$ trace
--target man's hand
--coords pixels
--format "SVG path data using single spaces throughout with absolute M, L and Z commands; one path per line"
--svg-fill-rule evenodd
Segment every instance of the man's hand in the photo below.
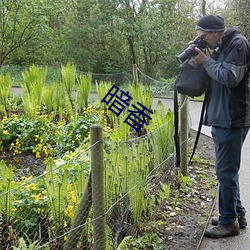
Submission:
M 194 59 L 197 64 L 203 64 L 203 63 L 207 56 L 198 48 L 196 46 L 195 49 L 198 54 L 197 56 L 191 57 Z

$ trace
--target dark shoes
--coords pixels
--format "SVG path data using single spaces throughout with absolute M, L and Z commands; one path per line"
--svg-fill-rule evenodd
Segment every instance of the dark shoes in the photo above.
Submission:
M 240 229 L 244 229 L 247 225 L 247 223 L 245 215 L 243 215 L 245 214 L 241 215 L 238 217 L 238 221 Z M 214 218 L 212 218 L 211 223 L 213 225 L 217 226 L 218 224 L 218 219 Z
M 218 224 L 218 225 L 211 228 L 210 229 L 206 229 L 204 235 L 210 238 L 221 238 L 231 236 L 239 235 L 240 231 L 240 230 L 238 222 L 235 222 L 231 224 L 222 225 L 224 224 Z

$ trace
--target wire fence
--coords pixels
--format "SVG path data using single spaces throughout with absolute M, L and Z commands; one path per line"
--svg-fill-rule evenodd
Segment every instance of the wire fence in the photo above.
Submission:
M 157 80 L 151 77 L 146 74 L 139 68 L 135 64 L 135 68 L 137 72 L 137 81 L 145 86 L 149 87 L 154 94 L 158 96 L 165 96 L 163 95 L 171 96 L 173 95 L 174 85 L 174 79 L 159 79 Z M 129 83 L 134 83 L 135 79 L 135 70 L 131 69 L 121 72 L 114 73 L 108 74 L 92 73 L 92 84 L 95 84 L 97 82 L 111 82 L 119 86 L 122 85 L 126 85 Z M 22 73 L 29 68 L 27 67 L 21 67 L 15 66 L 3 65 L 0 70 L 0 74 L 10 73 L 14 80 L 14 85 L 18 87 L 23 80 Z M 60 67 L 51 67 L 47 69 L 47 79 L 48 83 L 59 82 L 61 78 L 60 73 Z M 78 74 L 88 74 L 88 72 L 77 71 Z M 47 66 L 40 66 L 44 68 Z
M 173 96 L 174 86 L 174 79 L 170 79 L 170 80 L 165 79 L 157 80 L 145 74 L 138 68 L 139 76 L 140 74 L 140 79 L 139 81 L 144 85 L 150 87 L 150 88 L 155 95 L 162 96 L 166 95 L 169 96 Z
M 1 210 L 6 212 L 7 216 L 1 215 L 1 249 L 11 249 L 15 246 L 32 242 L 34 249 L 90 249 L 93 242 L 93 223 L 101 218 L 93 218 L 91 207 L 94 198 L 100 202 L 100 197 L 85 198 L 91 196 L 91 189 L 97 188 L 88 184 L 91 170 L 88 159 L 86 164 L 83 156 L 83 160 L 59 163 L 48 162 L 44 173 L 39 176 L 25 179 L 22 184 L 14 189 L 10 188 L 14 177 L 7 173 L 7 167 L 2 163 L 1 169 L 5 168 L 2 186 L 6 191 L 1 193 L 0 198 Z M 167 148 L 162 148 L 163 144 L 156 141 L 165 139 L 162 136 L 170 125 L 166 124 L 158 130 L 148 134 L 142 138 L 119 142 L 105 142 L 105 184 L 106 202 L 107 234 L 111 241 L 107 249 L 116 249 L 126 236 L 135 235 L 137 227 L 142 220 L 152 217 L 154 213 L 153 205 L 161 182 L 170 181 L 174 165 L 173 140 L 168 141 Z M 72 231 L 74 236 L 79 228 L 81 232 L 76 243 L 76 248 L 72 248 L 72 245 L 64 248 L 67 237 Z M 81 214 L 76 225 L 73 229 L 71 225 L 78 210 Z M 90 155 L 91 147 L 80 153 L 86 157 Z M 168 155 L 161 163 L 155 155 Z M 82 198 L 85 203 L 83 207 L 79 206 Z M 98 235 L 98 240 L 102 240 Z
M 166 190 L 162 190 L 162 183 L 170 184 L 175 172 L 175 158 L 173 134 L 174 134 L 173 114 L 169 116 L 168 121 L 156 129 L 149 131 L 142 136 L 122 141 L 111 140 L 106 138 L 98 140 L 87 148 L 79 148 L 74 153 L 74 157 L 67 156 L 63 159 L 57 161 L 50 159 L 42 166 L 44 172 L 40 175 L 20 178 L 18 188 L 14 185 L 17 181 L 12 167 L 1 161 L 0 166 L 0 211 L 0 243 L 1 249 L 88 249 L 117 249 L 130 238 L 145 233 L 142 229 L 138 229 L 140 224 L 144 221 L 153 219 L 155 215 L 155 204 L 164 198 Z M 93 161 L 102 161 L 101 153 L 103 149 L 104 155 L 104 185 L 102 189 L 105 194 L 105 212 L 95 216 L 94 207 L 102 207 L 101 191 L 97 188 L 102 187 L 102 183 L 93 182 Z M 159 83 L 155 80 L 141 73 L 143 83 L 148 85 L 148 81 Z M 92 157 L 92 149 L 101 144 L 103 148 Z M 105 219 L 104 230 L 103 224 L 98 224 Z M 185 107 L 186 99 L 180 108 Z M 101 225 L 101 230 L 97 229 Z

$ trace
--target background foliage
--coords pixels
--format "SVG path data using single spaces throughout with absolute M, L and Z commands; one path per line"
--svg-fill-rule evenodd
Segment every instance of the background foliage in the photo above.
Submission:
M 185 1 L 177 0 L 45 0 L 18 0 L 14 1 L 0 1 L 0 30 L 1 34 L 0 41 L 0 65 L 14 64 L 20 66 L 35 64 L 48 65 L 60 65 L 69 62 L 75 63 L 81 71 L 103 73 L 118 72 L 130 69 L 132 64 L 137 64 L 143 72 L 155 78 L 163 77 L 168 78 L 175 76 L 178 70 L 178 64 L 175 59 L 176 55 L 180 53 L 195 36 L 194 26 L 198 18 L 203 15 L 214 13 L 224 16 L 227 26 L 239 25 L 245 35 L 249 38 L 250 34 L 249 27 L 249 2 L 245 0 L 234 1 L 230 0 L 219 1 L 209 0 L 191 0 Z

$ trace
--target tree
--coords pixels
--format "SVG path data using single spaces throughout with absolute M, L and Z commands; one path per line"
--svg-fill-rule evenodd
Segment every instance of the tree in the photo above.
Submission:
M 35 41 L 43 32 L 44 27 L 43 24 L 46 17 L 46 8 L 43 7 L 42 1 L 35 0 L 31 1 L 27 0 L 10 0 L 6 1 L 0 1 L 0 34 L 1 32 L 0 41 L 1 45 L 0 52 L 0 64 L 1 66 L 4 62 L 12 57 L 12 62 L 15 57 L 14 54 L 27 43 L 31 41 Z M 38 48 L 42 46 L 41 39 L 39 39 L 39 42 L 33 44 L 34 47 L 29 47 L 26 52 L 27 54 L 31 53 Z M 17 63 L 22 63 L 17 60 L 16 64 Z
M 7 63 L 12 63 L 20 65 L 39 64 L 65 64 L 69 62 L 76 64 L 78 69 L 85 72 L 90 71 L 96 73 L 109 73 L 122 72 L 132 68 L 132 64 L 137 64 L 142 71 L 153 78 L 162 77 L 166 78 L 175 76 L 180 68 L 175 57 L 188 46 L 188 42 L 194 39 L 195 35 L 194 27 L 198 18 L 205 14 L 211 14 L 214 10 L 215 0 L 189 0 L 185 1 L 179 0 L 31 0 L 7 0 L 0 2 L 0 30 L 1 34 L 0 41 L 1 45 L 0 52 L 0 64 Z M 243 0 L 236 0 L 242 4 Z
M 247 0 L 225 0 L 223 6 L 224 7 L 222 11 L 221 12 L 222 14 L 225 19 L 226 24 L 228 27 L 233 26 L 239 26 L 243 34 L 249 39 L 250 39 L 250 2 Z
M 67 51 L 68 59 L 73 60 L 85 71 L 89 70 L 101 73 L 106 73 L 130 69 L 132 64 L 136 64 L 145 72 L 151 76 L 161 76 L 163 72 L 168 74 L 172 71 L 171 75 L 173 76 L 178 68 L 178 63 L 175 67 L 175 71 L 173 71 L 173 62 L 177 62 L 175 58 L 177 49 L 182 48 L 183 43 L 187 44 L 194 36 L 194 32 L 190 32 L 187 39 L 184 40 L 188 29 L 193 31 L 194 23 L 194 19 L 192 18 L 193 8 L 188 6 L 193 5 L 192 0 L 183 5 L 181 0 L 122 0 L 78 0 L 76 7 L 76 15 L 72 17 L 72 21 L 67 29 L 69 31 L 65 51 Z M 184 9 L 187 5 L 190 9 L 183 12 L 189 13 L 191 25 L 187 27 L 188 24 L 187 19 L 178 8 Z M 165 71 L 167 66 L 169 66 L 169 70 Z
M 121 29 L 120 20 L 116 15 L 117 8 L 116 7 L 116 1 L 106 0 L 78 0 L 77 3 L 75 13 L 68 25 L 65 35 L 67 38 L 63 48 L 67 55 L 67 59 L 75 62 L 81 70 L 102 73 L 107 73 L 119 71 L 123 71 L 128 69 L 129 54 L 124 41 L 123 33 Z M 131 64 L 129 64 L 129 68 L 131 68 Z

